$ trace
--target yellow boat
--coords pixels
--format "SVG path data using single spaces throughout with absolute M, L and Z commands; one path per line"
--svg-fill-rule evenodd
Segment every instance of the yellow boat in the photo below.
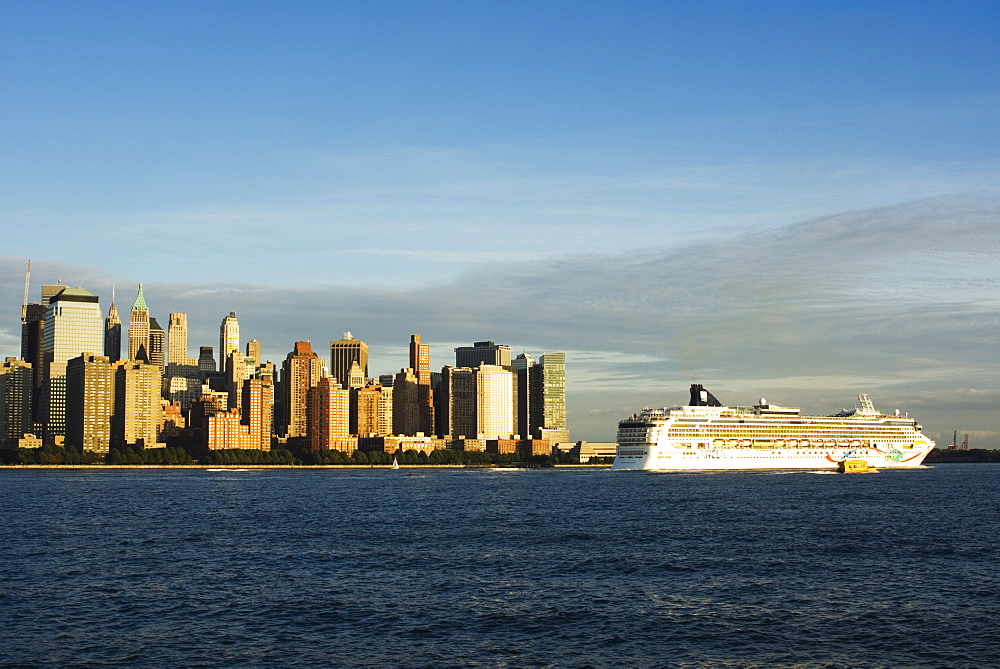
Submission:
M 859 459 L 841 461 L 838 465 L 838 470 L 843 473 L 877 473 L 878 469 L 875 467 L 870 465 L 866 460 Z

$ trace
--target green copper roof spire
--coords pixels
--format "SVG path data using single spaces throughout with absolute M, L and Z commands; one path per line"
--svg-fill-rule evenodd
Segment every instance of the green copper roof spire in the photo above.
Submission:
M 144 299 L 141 281 L 139 285 L 137 297 L 134 305 L 132 309 L 134 311 L 139 310 L 148 311 L 148 309 Z

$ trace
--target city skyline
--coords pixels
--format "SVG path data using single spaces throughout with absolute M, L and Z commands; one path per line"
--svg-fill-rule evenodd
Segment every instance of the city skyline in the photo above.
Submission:
M 439 351 L 490 339 L 532 353 L 566 350 L 568 415 L 575 438 L 610 441 L 617 420 L 644 406 L 682 404 L 690 382 L 704 383 L 727 404 L 750 404 L 760 396 L 815 413 L 835 412 L 866 391 L 880 409 L 909 411 L 941 446 L 968 431 L 972 447 L 1000 448 L 1000 302 L 1000 161 L 1000 47 L 993 34 L 1000 12 L 996 3 L 670 4 L 393 3 L 211 6 L 206 8 L 82 5 L 60 2 L 10 6 L 0 29 L 5 100 L 0 116 L 9 132 L 0 160 L 0 217 L 6 230 L 0 268 L 1 313 L 17 314 L 26 260 L 33 259 L 32 286 L 62 280 L 100 294 L 104 313 L 114 285 L 124 323 L 140 280 L 152 314 L 166 327 L 170 313 L 188 313 L 189 355 L 218 344 L 220 319 L 236 311 L 242 330 L 261 341 L 262 357 L 280 363 L 294 341 L 309 340 L 323 357 L 329 342 L 350 331 L 371 346 L 371 369 L 390 371 L 407 365 L 409 334 L 420 332 L 437 368 Z M 0 351 L 18 356 L 17 322 L 0 325 Z

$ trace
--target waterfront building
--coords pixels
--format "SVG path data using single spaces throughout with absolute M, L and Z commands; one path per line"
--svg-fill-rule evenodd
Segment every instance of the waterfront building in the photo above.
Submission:
M 97 296 L 84 289 L 63 287 L 62 290 L 50 298 L 46 313 L 44 329 L 44 357 L 45 374 L 43 384 L 42 413 L 46 431 L 46 444 L 61 444 L 65 434 L 66 406 L 66 365 L 71 359 L 84 354 L 94 355 L 103 350 L 104 340 L 104 321 Z
M 30 303 L 22 308 L 21 360 L 32 366 L 32 390 L 30 398 L 31 423 L 40 425 L 42 418 L 42 388 L 45 375 L 44 352 L 44 328 L 46 307 L 39 303 Z
M 248 427 L 249 447 L 268 452 L 271 448 L 273 431 L 274 387 L 270 377 L 265 378 L 252 378 L 244 381 L 242 396 L 242 421 Z
M 160 413 L 161 385 L 161 375 L 158 367 L 139 360 L 129 360 L 117 362 L 115 371 L 114 414 L 112 420 L 112 445 L 123 446 L 133 446 L 141 444 L 146 448 L 162 446 L 158 441 L 158 426 Z
M 227 410 L 221 410 L 204 416 L 205 426 L 205 437 L 207 450 L 239 449 L 258 448 L 252 445 L 248 426 L 242 422 L 240 413 L 236 408 Z
M 149 360 L 149 331 L 150 327 L 148 310 L 140 282 L 135 302 L 130 313 L 128 347 L 128 360 Z
M 541 394 L 540 389 L 536 390 L 537 384 L 533 383 L 534 377 L 532 370 L 535 364 L 534 360 L 527 354 L 521 353 L 511 362 L 511 367 L 515 376 L 516 411 L 515 428 L 517 433 L 523 437 L 528 437 L 534 434 L 532 408 L 541 402 Z
M 498 345 L 491 341 L 479 341 L 470 346 L 456 347 L 456 361 L 455 366 L 473 368 L 483 364 L 506 366 L 511 366 L 511 348 L 504 345 Z
M 108 453 L 111 442 L 111 418 L 114 413 L 114 377 L 113 362 L 109 357 L 89 354 L 83 354 L 68 361 L 66 368 L 66 421 L 65 444 L 83 450 Z
M 110 361 L 115 362 L 121 359 L 122 325 L 118 312 L 115 300 L 113 295 L 109 310 L 105 322 L 104 345 L 103 353 Z
M 289 438 L 308 436 L 307 411 L 309 389 L 317 385 L 321 377 L 324 363 L 312 349 L 309 341 L 296 342 L 292 351 L 286 356 L 282 371 L 282 388 L 285 423 L 285 435 Z
M 362 341 L 352 336 L 350 332 L 345 332 L 342 339 L 330 342 L 330 374 L 345 388 L 358 388 L 363 386 L 367 380 L 368 370 L 368 346 Z M 352 372 L 352 368 L 356 365 L 357 369 Z
M 392 434 L 393 429 L 392 422 L 393 409 L 392 404 L 392 388 L 382 386 L 374 381 L 363 387 L 351 389 L 350 428 L 350 433 L 359 436 L 379 436 Z
M 354 449 L 347 445 L 351 441 L 350 424 L 350 389 L 343 388 L 333 377 L 325 376 L 309 391 L 308 432 L 311 451 L 333 450 L 331 449 L 353 452 Z
M 539 359 L 539 364 L 534 368 L 538 370 L 537 382 L 541 390 L 541 416 L 536 428 L 537 434 L 530 435 L 547 439 L 554 442 L 569 442 L 569 433 L 567 425 L 565 395 L 565 374 L 566 364 L 564 352 L 542 354 Z
M 8 357 L 0 367 L 0 448 L 15 448 L 19 439 L 32 430 L 32 417 L 33 369 L 30 363 L 10 357 Z
M 483 364 L 477 368 L 475 377 L 477 406 L 476 415 L 477 437 L 488 439 L 500 439 L 512 437 L 514 429 L 513 375 L 510 370 L 498 365 L 489 365 Z
M 222 320 L 220 328 L 219 371 L 227 371 L 227 365 L 228 359 L 231 353 L 240 351 L 239 323 L 233 310 Z

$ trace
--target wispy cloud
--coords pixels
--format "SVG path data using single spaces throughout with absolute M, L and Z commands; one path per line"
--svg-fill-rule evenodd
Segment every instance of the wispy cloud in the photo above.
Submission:
M 157 317 L 172 311 L 189 312 L 192 345 L 217 343 L 219 321 L 232 309 L 238 312 L 244 339 L 258 338 L 268 358 L 280 360 L 295 340 L 310 339 L 318 352 L 348 329 L 372 347 L 372 373 L 388 373 L 406 365 L 406 343 L 413 332 L 431 344 L 434 366 L 451 363 L 456 342 L 492 339 L 531 354 L 567 350 L 571 425 L 578 438 L 610 439 L 617 418 L 645 405 L 683 403 L 689 382 L 703 382 L 727 402 L 745 405 L 763 394 L 776 403 L 829 413 L 851 402 L 852 395 L 871 391 L 880 407 L 913 411 L 938 438 L 956 428 L 975 433 L 984 446 L 1000 447 L 1000 372 L 995 335 L 1000 329 L 1000 203 L 991 197 L 945 197 L 847 213 L 778 228 L 743 231 L 728 238 L 684 245 L 643 243 L 624 253 L 570 254 L 524 263 L 492 261 L 434 288 L 391 289 L 304 282 L 293 288 L 260 284 L 143 282 L 147 301 Z M 0 332 L 0 346 L 14 356 L 23 274 L 23 259 L 0 260 L 0 292 L 10 324 Z M 53 281 L 56 276 L 98 292 L 106 306 L 112 278 L 98 270 L 33 261 L 34 284 Z M 119 308 L 130 306 L 135 286 L 118 283 Z

